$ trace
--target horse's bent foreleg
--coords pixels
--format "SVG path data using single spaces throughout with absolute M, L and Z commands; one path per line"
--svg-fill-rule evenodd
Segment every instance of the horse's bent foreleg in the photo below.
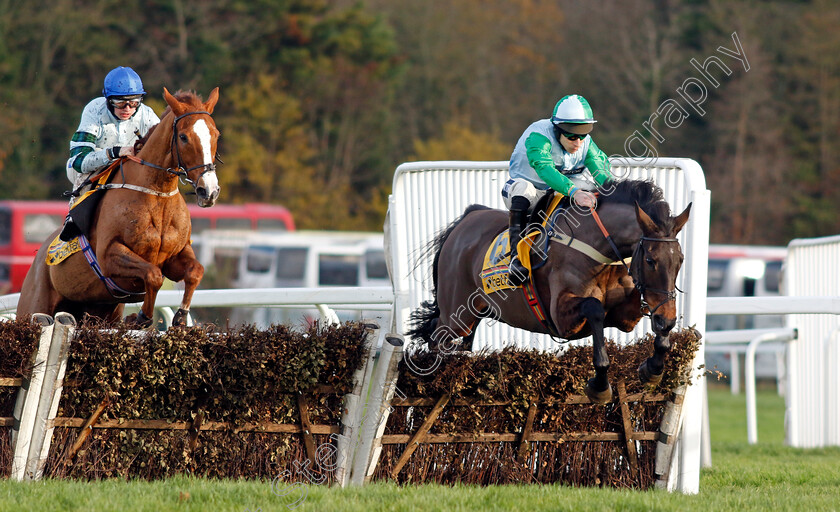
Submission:
M 165 263 L 162 269 L 164 276 L 175 282 L 184 281 L 185 287 L 184 293 L 181 304 L 177 313 L 173 318 L 172 324 L 175 326 L 186 326 L 186 315 L 188 314 L 194 292 L 201 281 L 204 273 L 204 267 L 198 262 L 190 245 L 186 245 L 184 249 L 173 258 Z
M 109 315 L 105 317 L 105 321 L 109 323 L 114 323 L 120 320 L 123 316 L 125 304 L 120 303 L 115 305 L 113 311 Z
M 659 384 L 662 379 L 665 359 L 671 348 L 669 336 L 662 336 L 656 333 L 654 344 L 654 354 L 643 362 L 638 369 L 639 376 L 642 383 L 654 386 Z
M 606 350 L 604 334 L 604 327 L 605 311 L 601 302 L 594 298 L 586 298 L 579 304 L 580 312 L 589 324 L 593 339 L 593 363 L 595 371 L 595 377 L 589 380 L 585 389 L 585 393 L 592 403 L 597 403 L 601 404 L 609 402 L 612 398 L 612 391 L 608 379 L 607 373 L 609 366 L 609 358 Z
M 104 274 L 114 279 L 142 279 L 144 286 L 144 300 L 137 318 L 141 326 L 147 326 L 151 324 L 157 294 L 163 284 L 163 275 L 160 269 L 146 261 L 123 244 L 116 243 L 109 246 L 106 250 L 104 257 L 99 260 L 105 262 L 102 266 Z

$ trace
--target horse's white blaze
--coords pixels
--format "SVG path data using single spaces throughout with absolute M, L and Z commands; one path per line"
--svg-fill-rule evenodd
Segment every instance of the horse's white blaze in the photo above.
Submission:
M 210 131 L 204 119 L 199 119 L 193 124 L 193 129 L 197 136 L 202 147 L 203 156 L 205 165 L 212 163 L 211 150 L 211 142 Z
M 193 130 L 196 134 L 202 147 L 203 158 L 203 162 L 206 166 L 213 163 L 211 151 L 211 140 L 210 131 L 204 119 L 200 119 L 193 124 Z M 218 183 L 218 179 L 215 172 L 208 172 L 203 175 L 202 179 L 204 187 L 211 191 L 215 190 L 219 187 Z

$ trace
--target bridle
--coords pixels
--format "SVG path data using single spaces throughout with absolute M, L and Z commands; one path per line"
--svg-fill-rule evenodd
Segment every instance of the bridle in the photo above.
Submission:
M 640 239 L 636 248 L 633 253 L 628 271 L 634 282 L 635 287 L 639 290 L 641 297 L 641 306 L 642 314 L 649 317 L 653 315 L 660 307 L 668 302 L 676 299 L 678 289 L 668 290 L 654 288 L 650 288 L 646 285 L 643 272 L 641 272 L 641 266 L 645 258 L 646 251 L 643 245 L 645 241 L 653 242 L 674 243 L 678 243 L 677 238 L 656 238 L 643 236 Z M 649 304 L 645 299 L 646 291 L 662 294 L 667 297 L 652 309 Z
M 644 242 L 678 243 L 678 239 L 674 238 L 658 238 L 642 236 L 639 241 L 631 257 L 631 262 L 629 267 L 622 257 L 617 247 L 599 217 L 595 209 L 591 207 L 590 211 L 599 227 L 618 259 L 624 266 L 634 283 L 634 287 L 639 291 L 641 299 L 641 314 L 650 318 L 661 306 L 676 299 L 678 288 L 671 290 L 666 290 L 648 287 L 645 281 L 643 272 L 641 272 L 641 265 L 645 258 L 646 251 L 644 247 Z M 648 291 L 665 295 L 666 298 L 658 304 L 652 310 L 644 295 Z
M 177 139 L 179 135 L 178 126 L 178 121 L 187 116 L 205 114 L 210 116 L 210 113 L 205 111 L 196 111 L 192 112 L 188 112 L 176 117 L 173 122 L 173 132 L 170 147 L 170 151 L 175 153 L 177 160 L 177 167 L 173 167 L 165 168 L 130 155 L 128 158 L 142 165 L 148 166 L 177 176 L 181 182 L 190 184 L 195 191 L 197 181 L 200 181 L 204 174 L 216 171 L 215 163 L 200 164 L 189 168 L 185 168 L 177 143 Z M 204 168 L 195 182 L 189 178 L 189 173 L 199 168 Z

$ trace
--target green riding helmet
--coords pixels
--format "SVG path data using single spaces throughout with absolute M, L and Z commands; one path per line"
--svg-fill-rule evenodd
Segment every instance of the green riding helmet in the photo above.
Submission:
M 596 122 L 589 102 L 582 96 L 574 94 L 565 96 L 556 104 L 551 118 L 552 123 L 562 130 L 567 132 L 581 135 L 585 135 L 591 132 Z

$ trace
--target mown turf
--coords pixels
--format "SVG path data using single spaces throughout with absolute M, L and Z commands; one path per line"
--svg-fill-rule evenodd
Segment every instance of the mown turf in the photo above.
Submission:
M 800 450 L 784 446 L 784 401 L 771 389 L 759 392 L 758 413 L 759 444 L 751 446 L 746 443 L 745 395 L 732 396 L 726 388 L 712 388 L 710 392 L 710 422 L 713 467 L 701 471 L 700 494 L 692 496 L 656 491 L 640 492 L 541 486 L 447 487 L 431 485 L 401 487 L 391 484 L 373 484 L 362 488 L 332 489 L 316 485 L 285 488 L 271 486 L 271 482 L 215 481 L 184 477 L 155 482 L 135 481 L 112 481 L 96 482 L 52 481 L 32 483 L 0 482 L 0 511 L 206 511 L 376 511 L 537 511 L 676 511 L 823 511 L 840 510 L 840 449 Z

